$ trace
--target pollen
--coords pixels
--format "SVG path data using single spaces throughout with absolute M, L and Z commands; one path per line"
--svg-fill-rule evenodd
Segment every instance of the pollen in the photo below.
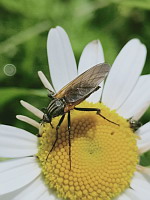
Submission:
M 70 169 L 69 148 L 69 137 L 67 125 L 67 113 L 64 120 L 58 131 L 58 139 L 54 148 L 51 153 L 50 151 L 55 140 L 56 136 L 56 127 L 61 117 L 55 117 L 52 122 L 54 127 L 53 129 L 49 123 L 42 124 L 40 128 L 41 137 L 39 139 L 39 151 L 37 155 L 43 174 L 44 179 L 49 188 L 53 188 L 56 192 L 58 197 L 65 199 L 76 200 L 110 200 L 117 196 L 130 186 L 130 182 L 136 169 L 138 158 L 137 138 L 131 129 L 127 120 L 119 116 L 114 110 L 112 111 L 107 107 L 101 103 L 89 103 L 85 101 L 78 106 L 84 108 L 99 108 L 102 115 L 107 119 L 105 119 L 93 112 L 72 110 L 71 113 L 71 167 Z

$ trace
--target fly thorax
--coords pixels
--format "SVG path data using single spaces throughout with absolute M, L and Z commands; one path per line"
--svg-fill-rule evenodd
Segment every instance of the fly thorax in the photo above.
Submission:
M 47 113 L 49 117 L 53 117 L 51 118 L 64 114 L 64 111 L 65 103 L 64 99 L 53 99 L 49 105 L 48 108 L 48 113 Z

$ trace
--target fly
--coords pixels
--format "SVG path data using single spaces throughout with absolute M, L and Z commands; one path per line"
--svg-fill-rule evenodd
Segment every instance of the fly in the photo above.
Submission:
M 126 120 L 130 123 L 130 127 L 134 132 L 138 130 L 142 125 L 142 123 L 138 121 L 131 118 L 128 120 Z
M 53 118 L 61 115 L 60 121 L 59 122 L 56 127 L 56 137 L 51 149 L 48 154 L 46 160 L 47 160 L 50 153 L 51 153 L 55 146 L 58 139 L 58 131 L 64 119 L 66 114 L 68 114 L 68 135 L 69 150 L 70 170 L 71 168 L 71 138 L 70 140 L 71 132 L 70 130 L 71 126 L 71 120 L 70 111 L 74 109 L 80 111 L 94 111 L 100 116 L 106 120 L 116 125 L 120 125 L 106 118 L 102 115 L 100 113 L 100 109 L 96 108 L 81 108 L 75 107 L 79 104 L 92 94 L 92 93 L 96 91 L 100 88 L 99 84 L 105 79 L 108 74 L 110 70 L 110 66 L 105 63 L 101 63 L 103 64 L 98 64 L 92 67 L 80 75 L 65 86 L 58 92 L 59 93 L 53 94 L 52 93 L 48 96 L 53 99 L 52 100 L 47 107 L 43 116 L 43 122 L 46 122 L 51 124 Z

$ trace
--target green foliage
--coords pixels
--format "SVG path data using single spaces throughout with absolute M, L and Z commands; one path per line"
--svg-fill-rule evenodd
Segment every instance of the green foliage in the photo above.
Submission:
M 140 164 L 144 166 L 150 166 L 150 151 L 148 152 L 147 152 L 141 156 Z
M 31 95 L 42 96 L 46 96 L 46 93 L 42 90 L 30 89 L 30 90 L 23 88 L 0 88 L 1 99 L 0 102 L 0 106 L 4 106 L 5 104 L 9 103 L 17 96 L 26 96 Z
M 49 73 L 47 59 L 46 45 L 47 35 L 50 28 L 59 25 L 63 27 L 67 32 L 70 38 L 77 61 L 79 60 L 82 51 L 85 45 L 92 40 L 100 39 L 104 49 L 106 61 L 112 64 L 116 56 L 125 43 L 131 38 L 136 37 L 140 39 L 147 47 L 149 56 L 150 48 L 149 43 L 150 37 L 149 14 L 150 6 L 150 0 L 92 0 L 58 0 L 54 1 L 50 0 L 0 0 L 0 82 L 0 123 L 3 123 L 25 128 L 28 130 L 30 129 L 15 119 L 15 114 L 26 114 L 30 116 L 19 104 L 19 99 L 24 99 L 40 108 L 47 105 L 46 91 L 42 90 L 42 85 L 39 80 L 37 74 L 37 70 L 42 70 L 47 76 L 49 79 Z M 15 65 L 17 71 L 14 76 L 7 76 L 4 72 L 4 66 L 9 63 Z M 143 73 L 144 75 L 150 73 L 150 60 L 147 60 Z M 142 118 L 143 123 L 149 121 L 150 111 L 148 111 Z M 37 101 L 37 95 L 42 101 L 42 105 L 40 100 Z
M 133 1 L 129 0 L 122 0 L 124 1 L 120 0 L 116 2 L 121 3 L 119 4 L 124 5 L 129 6 L 134 8 L 135 7 L 142 9 L 150 10 L 150 1 L 148 0 L 141 0 L 143 1 L 139 0 L 131 0 Z

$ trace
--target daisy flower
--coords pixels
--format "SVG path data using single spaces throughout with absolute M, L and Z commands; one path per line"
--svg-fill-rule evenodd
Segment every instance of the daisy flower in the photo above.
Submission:
M 146 59 L 146 47 L 137 39 L 131 39 L 123 48 L 115 60 L 105 83 L 101 83 L 101 89 L 94 93 L 85 101 L 78 105 L 80 107 L 100 108 L 102 115 L 114 122 L 120 124 L 118 126 L 106 120 L 92 112 L 82 112 L 74 110 L 71 111 L 71 171 L 68 157 L 68 142 L 67 119 L 64 120 L 59 130 L 59 137 L 56 146 L 46 159 L 54 141 L 56 136 L 56 130 L 47 123 L 42 124 L 25 116 L 18 115 L 17 118 L 30 124 L 37 128 L 40 138 L 22 129 L 4 125 L 0 125 L 0 157 L 9 158 L 13 158 L 0 163 L 0 200 L 53 200 L 57 199 L 86 200 L 149 200 L 150 194 L 150 169 L 139 164 L 141 155 L 150 149 L 150 124 L 149 122 L 141 127 L 135 132 L 130 126 L 128 119 L 139 120 L 150 104 L 150 75 L 144 75 L 140 76 Z M 47 89 L 57 92 L 65 85 L 77 76 L 89 68 L 99 63 L 104 63 L 104 57 L 102 47 L 98 40 L 90 42 L 83 51 L 77 68 L 74 56 L 68 36 L 61 27 L 57 27 L 49 31 L 47 46 L 48 50 L 48 58 L 53 88 L 42 72 L 38 73 L 41 80 Z M 35 115 L 41 119 L 43 118 L 43 112 L 26 102 L 21 101 L 21 104 Z M 54 127 L 58 124 L 60 117 L 55 117 L 52 122 Z

